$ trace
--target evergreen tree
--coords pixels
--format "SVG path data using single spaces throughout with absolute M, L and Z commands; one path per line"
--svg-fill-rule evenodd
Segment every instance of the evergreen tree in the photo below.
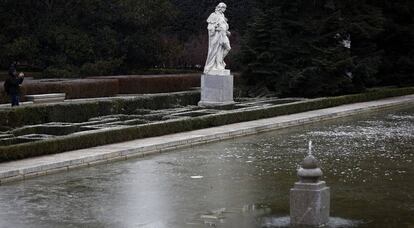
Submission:
M 377 41 L 379 36 L 383 30 L 384 26 L 384 17 L 381 9 L 373 5 L 369 1 L 349 0 L 347 1 L 338 1 L 338 6 L 340 7 L 345 23 L 345 28 L 351 36 L 352 42 L 351 54 L 354 59 L 355 67 L 353 71 L 354 78 L 353 79 L 353 84 L 357 90 L 362 90 L 366 87 L 376 86 L 378 82 L 378 72 L 382 62 L 383 54 L 383 50 L 378 46 Z
M 360 41 L 362 36 L 356 27 L 364 30 L 366 38 L 373 38 L 381 29 L 381 16 L 378 11 L 368 7 L 364 1 L 352 2 L 359 6 L 344 3 L 340 1 L 328 0 L 306 1 L 296 0 L 274 2 L 270 0 L 259 0 L 254 21 L 251 25 L 249 32 L 246 36 L 243 48 L 243 59 L 248 68 L 244 74 L 250 84 L 265 82 L 268 88 L 283 96 L 289 95 L 313 97 L 323 95 L 334 95 L 363 90 L 366 77 L 367 79 L 378 66 L 369 61 L 378 57 L 374 49 L 364 53 L 359 47 L 370 44 L 370 40 L 365 40 L 354 48 L 353 44 Z M 376 18 L 371 20 L 379 23 L 368 23 L 367 19 L 374 14 Z M 362 7 L 366 9 L 357 11 L 357 7 Z M 349 45 L 352 38 L 352 46 Z
M 18 60 L 38 67 L 45 70 L 50 76 L 59 77 L 98 74 L 102 75 L 109 74 L 123 73 L 122 67 L 132 71 L 137 68 L 143 68 L 152 67 L 159 64 L 161 58 L 166 51 L 162 44 L 162 36 L 176 14 L 169 0 L 78 0 L 74 1 L 28 0 L 1 0 L 0 5 L 0 64 L 6 67 L 12 60 Z
M 384 57 L 380 71 L 379 79 L 383 85 L 396 85 L 403 86 L 414 85 L 414 5 L 414 1 L 408 0 L 397 0 L 393 1 L 379 0 L 372 3 L 383 9 L 385 17 L 385 29 L 380 35 L 378 41 L 379 46 L 384 50 Z

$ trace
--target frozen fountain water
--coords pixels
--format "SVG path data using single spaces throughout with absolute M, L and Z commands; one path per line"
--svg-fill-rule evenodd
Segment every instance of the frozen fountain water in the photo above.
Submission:
M 357 226 L 360 222 L 337 218 L 330 218 L 330 188 L 326 186 L 326 182 L 319 179 L 322 177 L 323 173 L 319 166 L 319 162 L 312 154 L 312 141 L 309 141 L 308 148 L 308 154 L 304 159 L 300 167 L 297 172 L 297 174 L 300 179 L 290 191 L 290 217 L 269 218 L 265 218 L 263 222 L 263 227 L 352 227 Z
M 36 178 L 20 182 L 2 185 L 0 193 L 0 227 L 38 228 L 97 227 L 139 227 L 200 228 L 213 227 L 222 228 L 235 227 L 239 228 L 290 227 L 289 206 L 289 190 L 297 179 L 295 175 L 297 165 L 306 156 L 308 148 L 303 145 L 311 138 L 313 143 L 312 155 L 318 158 L 323 172 L 323 178 L 331 189 L 331 208 L 328 228 L 351 227 L 365 228 L 380 227 L 411 227 L 414 222 L 413 213 L 414 165 L 414 106 L 376 112 L 303 126 L 188 148 L 154 156 L 91 167 L 70 172 Z

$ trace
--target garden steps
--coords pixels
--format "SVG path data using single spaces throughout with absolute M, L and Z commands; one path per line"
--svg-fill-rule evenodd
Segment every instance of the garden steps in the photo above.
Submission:
M 62 102 L 65 100 L 66 96 L 66 94 L 64 93 L 51 93 L 47 94 L 40 94 L 30 95 L 26 95 L 26 99 L 27 97 L 28 101 L 31 101 L 36 104 L 37 103 L 47 103 Z

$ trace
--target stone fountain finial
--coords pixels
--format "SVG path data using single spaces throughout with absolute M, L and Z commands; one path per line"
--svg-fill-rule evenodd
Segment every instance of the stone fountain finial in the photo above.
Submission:
M 317 159 L 312 155 L 312 141 L 309 141 L 309 147 L 308 156 L 304 158 L 303 163 L 302 161 L 301 167 L 298 171 L 297 174 L 300 178 L 300 182 L 305 183 L 317 183 L 323 174 L 322 170 L 319 167 L 319 163 Z
M 295 183 L 294 188 L 291 189 L 290 200 L 290 213 L 291 223 L 292 227 L 301 226 L 319 227 L 327 225 L 329 221 L 330 199 L 330 191 L 325 182 L 319 180 L 323 174 L 319 166 L 319 162 L 312 154 L 312 143 L 310 140 L 309 145 L 309 150 L 308 154 L 303 161 L 300 168 L 297 173 L 300 178 L 300 181 Z

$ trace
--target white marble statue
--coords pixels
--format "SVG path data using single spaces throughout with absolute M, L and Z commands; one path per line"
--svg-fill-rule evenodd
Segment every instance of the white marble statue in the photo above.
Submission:
M 207 20 L 208 25 L 209 45 L 208 55 L 204 71 L 205 74 L 212 74 L 225 75 L 230 74 L 230 70 L 225 70 L 226 63 L 225 65 L 224 59 L 230 50 L 231 49 L 230 42 L 228 37 L 231 33 L 229 31 L 229 26 L 227 22 L 227 18 L 225 17 L 224 13 L 227 7 L 225 3 L 219 3 L 214 11 Z

